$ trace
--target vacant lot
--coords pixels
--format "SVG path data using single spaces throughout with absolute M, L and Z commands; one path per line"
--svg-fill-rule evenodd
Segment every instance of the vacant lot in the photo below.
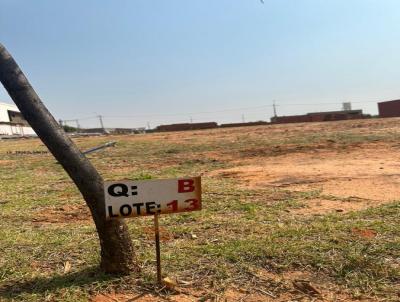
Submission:
M 106 179 L 145 179 L 203 175 L 203 211 L 186 214 L 169 215 L 161 217 L 163 273 L 177 283 L 175 290 L 158 289 L 154 286 L 155 260 L 151 218 L 135 218 L 128 221 L 142 268 L 141 273 L 122 278 L 105 275 L 98 271 L 98 243 L 93 224 L 81 197 L 62 169 L 49 154 L 22 154 L 15 151 L 45 151 L 39 140 L 0 141 L 0 301 L 304 301 L 399 301 L 400 295 L 400 118 L 322 123 L 281 125 L 128 136 L 77 138 L 76 142 L 82 150 L 109 141 L 117 141 L 116 147 L 88 156 Z

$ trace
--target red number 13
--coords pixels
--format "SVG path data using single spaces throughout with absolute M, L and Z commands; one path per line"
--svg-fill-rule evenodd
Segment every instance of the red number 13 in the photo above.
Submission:
M 184 201 L 186 202 L 184 203 L 189 203 L 190 207 L 186 208 L 186 209 L 190 211 L 195 210 L 199 208 L 199 201 L 196 199 L 189 199 Z
M 178 211 L 178 201 L 176 200 L 174 200 L 169 203 L 167 203 L 167 206 L 172 208 L 173 213 L 174 212 Z

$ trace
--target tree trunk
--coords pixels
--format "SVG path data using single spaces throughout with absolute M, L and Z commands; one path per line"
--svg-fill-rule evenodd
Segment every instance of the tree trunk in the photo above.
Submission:
M 2 44 L 0 44 L 0 80 L 19 109 L 32 128 L 69 175 L 80 191 L 90 209 L 99 237 L 101 249 L 101 268 L 108 273 L 126 274 L 139 269 L 135 261 L 134 250 L 126 224 L 121 220 L 106 220 L 103 187 L 103 179 L 94 167 L 65 133 L 44 105 L 13 58 Z

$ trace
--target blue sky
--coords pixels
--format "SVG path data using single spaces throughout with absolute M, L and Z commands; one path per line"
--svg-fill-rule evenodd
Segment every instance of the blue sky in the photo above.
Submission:
M 102 114 L 107 126 L 134 127 L 174 122 L 203 121 L 233 122 L 241 121 L 243 114 L 246 121 L 268 119 L 272 114 L 272 101 L 276 99 L 278 114 L 283 115 L 340 109 L 342 101 L 352 101 L 354 109 L 361 108 L 368 113 L 377 114 L 376 101 L 400 98 L 400 2 L 395 0 L 266 0 L 264 5 L 258 0 L 129 0 L 79 0 L 60 1 L 48 0 L 0 0 L 0 41 L 8 48 L 27 75 L 36 90 L 55 117 L 65 119 L 84 118 Z M 97 119 L 81 119 L 82 126 L 97 126 Z M 0 100 L 10 102 L 7 92 L 1 87 Z

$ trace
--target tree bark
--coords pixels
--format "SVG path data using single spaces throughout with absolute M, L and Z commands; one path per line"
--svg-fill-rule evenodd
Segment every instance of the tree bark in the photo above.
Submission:
M 95 168 L 66 134 L 44 105 L 11 55 L 1 43 L 0 46 L 0 80 L 3 85 L 27 121 L 39 137 L 62 166 L 77 186 L 90 209 L 99 237 L 101 249 L 101 268 L 107 273 L 127 274 L 138 269 L 131 239 L 126 224 L 121 220 L 106 220 L 103 186 L 103 180 Z

